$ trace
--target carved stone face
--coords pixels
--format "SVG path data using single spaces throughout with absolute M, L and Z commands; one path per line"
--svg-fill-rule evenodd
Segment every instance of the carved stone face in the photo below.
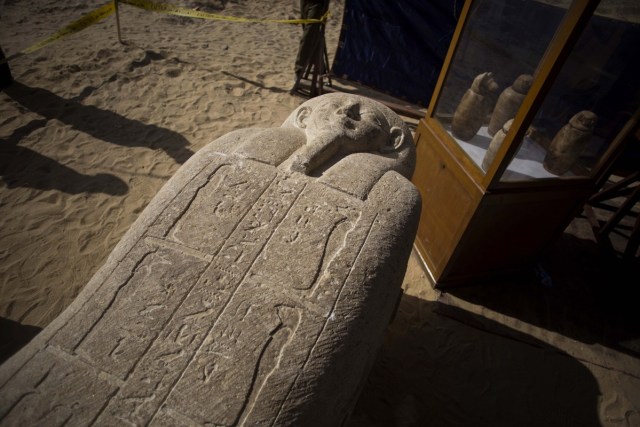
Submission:
M 332 94 L 322 96 L 306 102 L 296 111 L 293 123 L 296 127 L 304 130 L 307 136 L 307 144 L 312 144 L 316 141 L 326 143 L 331 140 L 338 142 L 343 152 L 379 151 L 385 152 L 391 151 L 399 147 L 402 143 L 405 131 L 401 128 L 390 124 L 388 115 L 383 111 L 378 103 L 365 97 L 343 94 Z M 285 124 L 291 122 L 291 117 Z
M 358 99 L 344 98 L 333 99 L 329 98 L 312 109 L 302 108 L 298 117 L 299 126 L 305 129 L 308 139 L 323 139 L 327 137 L 341 141 L 342 148 L 348 151 L 357 151 L 382 148 L 389 132 L 383 128 L 384 119 L 373 105 Z
M 385 167 L 410 177 L 415 165 L 414 158 L 415 149 L 411 132 L 403 119 L 388 107 L 370 98 L 353 94 L 331 93 L 312 98 L 301 105 L 285 120 L 281 127 L 286 128 L 295 128 L 294 134 L 304 133 L 304 143 L 281 167 L 290 171 L 307 174 L 322 173 L 323 168 L 328 167 L 355 153 L 369 153 L 387 158 Z M 368 156 L 361 157 L 371 160 L 372 165 L 383 159 L 373 160 Z M 354 174 L 359 173 L 354 168 Z

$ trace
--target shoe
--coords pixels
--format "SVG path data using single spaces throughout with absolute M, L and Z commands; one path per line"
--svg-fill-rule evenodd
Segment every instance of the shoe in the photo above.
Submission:
M 293 86 L 289 91 L 290 94 L 298 93 L 300 90 L 300 86 L 301 76 L 297 74 L 295 76 L 295 82 Z

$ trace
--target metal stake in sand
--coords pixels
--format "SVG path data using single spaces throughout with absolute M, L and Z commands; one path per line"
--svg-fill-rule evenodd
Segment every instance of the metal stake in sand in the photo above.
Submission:
M 124 44 L 124 43 L 121 37 L 121 33 L 119 16 L 118 1 L 119 0 L 114 0 L 114 8 L 116 19 L 117 33 L 118 37 L 118 41 L 122 44 Z

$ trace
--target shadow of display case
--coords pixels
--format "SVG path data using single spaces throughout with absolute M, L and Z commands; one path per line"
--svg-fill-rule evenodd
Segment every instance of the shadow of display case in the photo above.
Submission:
M 413 179 L 423 196 L 422 215 L 415 246 L 436 286 L 444 287 L 526 268 L 532 265 L 545 247 L 565 229 L 587 200 L 599 187 L 627 138 L 638 122 L 640 101 L 638 78 L 640 74 L 640 4 L 635 0 L 467 0 L 462 12 L 426 116 L 420 120 L 416 133 L 417 164 Z

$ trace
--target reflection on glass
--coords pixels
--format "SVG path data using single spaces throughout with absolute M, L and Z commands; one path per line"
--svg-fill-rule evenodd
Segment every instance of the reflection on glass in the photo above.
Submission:
M 533 0 L 476 0 L 473 5 L 441 92 L 434 115 L 456 142 L 476 164 L 486 171 L 502 138 L 505 124 L 514 117 L 531 85 L 535 71 L 566 10 L 566 6 L 560 7 Z M 487 158 L 487 150 L 496 135 L 499 139 L 493 143 L 494 150 Z M 537 147 L 531 146 L 532 155 L 537 153 Z M 515 164 L 526 169 L 530 166 L 525 161 L 524 165 Z M 544 149 L 540 148 L 540 154 L 544 156 Z
M 638 81 L 640 74 L 640 57 L 637 50 L 640 45 L 640 3 L 627 0 L 602 0 L 580 37 L 534 119 L 527 136 L 522 142 L 518 152 L 501 178 L 502 181 L 518 181 L 542 178 L 563 178 L 590 176 L 593 168 L 618 133 L 640 104 Z M 523 161 L 534 162 L 535 173 L 522 173 L 518 165 Z M 532 156 L 532 147 L 535 147 L 536 154 Z

